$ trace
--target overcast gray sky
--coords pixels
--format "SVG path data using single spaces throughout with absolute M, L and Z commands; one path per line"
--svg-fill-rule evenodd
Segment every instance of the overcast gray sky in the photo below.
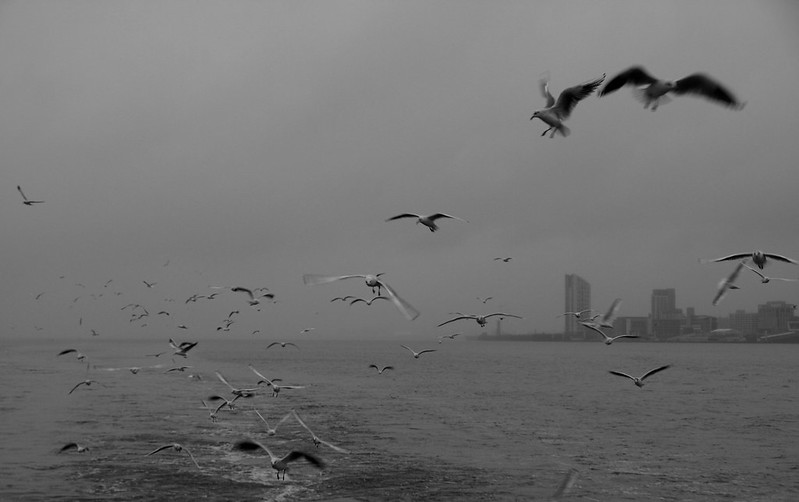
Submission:
M 0 6 L 0 122 L 3 288 L 0 292 L 2 332 L 25 336 L 83 336 L 92 328 L 105 335 L 193 338 L 236 335 L 281 338 L 315 326 L 314 336 L 432 337 L 454 332 L 480 333 L 475 322 L 436 327 L 454 311 L 480 313 L 501 310 L 526 317 L 505 322 L 506 331 L 561 330 L 565 274 L 578 273 L 592 284 L 593 306 L 604 310 L 616 296 L 624 299 L 620 315 L 647 315 L 652 288 L 676 288 L 678 306 L 720 316 L 770 300 L 799 301 L 799 283 L 760 283 L 752 273 L 717 308 L 710 305 L 717 283 L 734 264 L 700 264 L 697 259 L 760 249 L 799 258 L 796 236 L 799 105 L 794 88 L 799 80 L 799 9 L 794 2 L 712 1 L 651 2 L 427 1 L 238 2 L 140 1 L 3 2 Z M 653 113 L 644 109 L 628 89 L 580 102 L 568 122 L 571 137 L 539 137 L 546 125 L 528 118 L 544 105 L 537 81 L 548 74 L 552 93 L 607 73 L 608 78 L 636 63 L 665 80 L 705 71 L 728 86 L 747 106 L 738 112 L 696 97 L 678 97 Z M 353 274 L 378 273 L 422 314 L 409 322 L 388 304 L 346 306 L 328 300 L 343 294 L 370 295 L 359 279 L 318 286 L 302 285 L 303 273 Z M 210 294 L 209 285 L 269 287 L 279 301 L 254 312 L 239 294 L 227 293 L 209 303 L 183 304 L 192 293 Z M 384 222 L 397 212 L 452 213 L 470 222 L 443 221 L 435 234 L 409 220 Z M 119 308 L 132 301 L 173 315 L 151 316 L 143 328 Z M 233 307 L 243 312 L 230 334 L 219 335 L 215 329 Z M 770 275 L 799 277 L 799 267 L 774 263 Z M 45 204 L 25 207 L 15 185 Z M 514 257 L 508 264 L 492 260 L 498 256 Z M 494 296 L 485 306 L 477 297 Z

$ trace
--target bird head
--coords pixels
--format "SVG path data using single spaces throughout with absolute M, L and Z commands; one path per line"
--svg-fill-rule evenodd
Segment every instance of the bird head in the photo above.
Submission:
M 530 120 L 532 120 L 540 115 L 540 111 L 535 111 L 531 117 Z

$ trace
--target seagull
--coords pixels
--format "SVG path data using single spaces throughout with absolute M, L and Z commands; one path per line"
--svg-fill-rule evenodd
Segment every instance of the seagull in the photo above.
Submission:
M 81 385 L 91 386 L 93 383 L 97 383 L 104 386 L 104 385 L 97 381 L 88 379 L 80 382 L 73 387 L 69 392 L 68 395 L 72 394 L 77 388 Z
M 378 374 L 382 374 L 384 371 L 389 370 L 394 370 L 394 366 L 385 366 L 381 368 L 379 367 L 375 364 L 371 364 L 367 367 L 371 368 L 375 368 Z
M 493 296 L 489 296 L 484 298 L 478 297 L 476 298 L 484 304 L 489 300 L 494 298 L 493 297 Z
M 460 336 L 460 333 L 454 333 L 456 334 L 447 335 L 443 335 L 438 338 L 438 343 L 441 344 L 444 338 L 453 340 L 458 336 Z
M 141 281 L 149 288 L 151 288 L 158 283 L 154 282 L 149 282 L 145 280 Z
M 57 453 L 62 453 L 69 450 L 74 449 L 79 453 L 82 453 L 89 450 L 89 447 L 85 446 L 79 444 L 74 442 L 70 442 L 61 447 Z
M 267 383 L 267 385 L 272 387 L 273 391 L 273 397 L 277 397 L 279 393 L 282 389 L 298 389 L 305 388 L 305 386 L 287 385 L 279 385 L 275 382 L 280 379 L 274 379 L 270 380 L 257 371 L 253 366 L 249 365 L 249 368 L 261 379 L 256 383 L 259 385 L 263 383 Z
M 251 397 L 257 393 L 258 389 L 256 388 L 236 388 L 231 385 L 224 377 L 220 372 L 214 372 L 219 380 L 231 389 L 231 391 L 234 395 L 245 398 Z
M 191 368 L 193 366 L 177 366 L 179 367 L 174 367 L 167 370 L 163 373 L 167 373 L 175 371 L 183 372 L 187 369 Z
M 354 305 L 356 303 L 361 302 L 365 303 L 370 306 L 371 306 L 374 301 L 379 299 L 386 300 L 392 300 L 388 297 L 384 296 L 375 296 L 375 297 L 369 300 L 367 300 L 363 298 L 356 298 L 350 302 L 350 305 Z
M 465 319 L 474 319 L 482 328 L 487 324 L 487 319 L 494 316 L 511 317 L 522 319 L 524 318 L 516 315 L 499 312 L 485 315 L 466 314 L 462 314 L 452 319 L 446 321 L 438 325 L 439 328 L 444 325 L 458 320 Z
M 612 303 L 606 313 L 601 316 L 599 320 L 596 324 L 600 327 L 603 327 L 612 329 L 614 326 L 614 322 L 620 307 L 621 299 L 617 297 Z
M 262 295 L 261 294 L 257 299 L 252 290 L 242 287 L 233 287 L 230 291 L 237 292 L 242 292 L 246 293 L 249 297 L 249 306 L 256 306 L 260 304 L 260 300 L 258 298 L 262 298 L 266 297 L 272 299 L 273 299 L 275 295 L 271 293 L 266 293 Z
M 601 330 L 601 326 L 596 323 L 588 321 L 583 321 L 585 322 L 580 322 L 580 324 L 598 333 L 603 336 L 605 345 L 609 345 L 617 339 L 622 338 L 639 338 L 639 336 L 637 335 L 624 334 L 613 337 L 608 336 Z
M 469 223 L 465 220 L 456 216 L 443 213 L 436 213 L 428 215 L 421 215 L 413 213 L 402 213 L 389 218 L 385 220 L 386 222 L 404 218 L 417 218 L 416 224 L 422 224 L 427 227 L 432 233 L 440 229 L 436 224 L 435 220 L 444 218 L 453 219 Z
M 76 349 L 72 348 L 73 349 L 65 349 L 58 353 L 57 357 L 65 354 L 72 353 L 76 353 L 76 359 L 80 361 L 85 361 L 87 365 L 87 370 L 89 369 L 90 365 L 88 357 L 84 354 L 80 352 Z
M 437 350 L 435 349 L 425 349 L 418 352 L 417 352 L 405 345 L 400 346 L 406 349 L 412 353 L 415 359 L 419 359 L 420 356 L 425 353 L 431 352 L 435 352 Z
M 700 259 L 700 263 L 716 262 L 745 259 L 746 258 L 751 258 L 755 265 L 762 270 L 766 264 L 769 258 L 775 260 L 797 265 L 799 264 L 796 260 L 777 254 L 764 252 L 760 250 L 757 250 L 751 253 L 738 253 L 714 259 Z
M 540 136 L 544 136 L 547 132 L 552 131 L 550 137 L 553 138 L 556 132 L 559 132 L 565 137 L 569 135 L 570 131 L 562 122 L 569 118 L 572 111 L 578 102 L 590 95 L 604 81 L 605 73 L 600 78 L 575 86 L 563 90 L 556 101 L 548 89 L 548 80 L 543 78 L 540 82 L 540 88 L 543 95 L 546 100 L 546 108 L 534 112 L 530 120 L 538 118 L 550 126 Z
M 718 103 L 736 109 L 742 109 L 746 103 L 739 103 L 732 93 L 721 84 L 705 74 L 695 73 L 674 81 L 668 81 L 660 80 L 652 76 L 641 66 L 633 66 L 613 77 L 599 93 L 600 97 L 607 95 L 626 85 L 632 85 L 636 87 L 636 96 L 644 103 L 644 107 L 655 111 L 660 103 L 664 104 L 669 101 L 667 95 L 670 91 L 679 95 L 690 94 L 701 96 Z
M 588 313 L 593 311 L 593 309 L 586 309 L 576 312 L 565 312 L 555 317 L 560 317 L 570 315 L 576 318 L 576 319 L 580 319 L 583 314 Z
M 292 416 L 291 412 L 288 413 L 283 417 L 281 419 L 274 428 L 271 428 L 269 424 L 265 418 L 257 411 L 259 410 L 254 410 L 261 420 L 266 424 L 267 430 L 266 432 L 268 436 L 273 436 L 277 433 L 277 428 L 284 422 Z
M 295 344 L 291 342 L 272 342 L 265 348 L 268 349 L 273 346 L 278 345 L 279 345 L 283 348 L 285 348 L 290 345 L 298 349 L 300 348 Z
M 792 282 L 799 281 L 799 279 L 793 278 L 768 277 L 758 270 L 744 263 L 744 266 L 749 269 L 756 274 L 761 277 L 761 282 L 765 284 L 773 280 L 777 280 L 781 281 Z
M 22 196 L 23 198 L 23 204 L 30 206 L 34 204 L 44 203 L 44 201 L 40 200 L 29 200 L 22 190 L 21 186 L 17 185 L 17 189 Z
M 303 458 L 310 462 L 313 466 L 323 469 L 325 465 L 321 459 L 314 455 L 300 451 L 294 450 L 290 452 L 281 458 L 277 457 L 264 445 L 256 441 L 248 440 L 239 440 L 234 444 L 233 449 L 243 451 L 252 451 L 261 448 L 269 455 L 271 467 L 277 471 L 277 478 L 280 479 L 280 474 L 282 471 L 284 480 L 286 472 L 289 468 L 288 463 Z
M 297 410 L 292 410 L 291 412 L 302 427 L 304 428 L 311 434 L 314 445 L 318 448 L 320 444 L 327 446 L 336 451 L 340 453 L 349 453 L 348 451 L 323 440 L 320 439 L 307 425 L 302 419 L 296 411 Z
M 717 292 L 712 302 L 712 305 L 717 305 L 724 297 L 729 290 L 734 289 L 739 289 L 735 282 L 745 264 L 746 260 L 742 260 L 736 267 L 730 275 L 719 282 Z
M 298 333 L 301 334 L 302 334 L 310 332 L 316 329 L 314 328 L 304 328 Z
M 237 394 L 234 398 L 229 400 L 222 396 L 216 395 L 212 395 L 207 398 L 210 401 L 222 401 L 222 403 L 218 406 L 214 412 L 214 415 L 223 407 L 226 405 L 231 412 L 236 408 L 234 404 L 236 400 L 243 396 Z
M 340 297 L 336 297 L 330 300 L 330 302 L 340 301 L 344 302 L 355 297 L 351 295 L 346 295 L 348 296 Z
M 496 257 L 492 260 L 495 261 L 501 261 L 505 263 L 507 263 L 512 260 L 512 257 Z
M 385 289 L 391 300 L 397 308 L 407 319 L 412 320 L 419 316 L 419 312 L 412 306 L 398 295 L 390 286 L 379 278 L 383 273 L 374 275 L 370 274 L 361 274 L 338 276 L 330 276 L 315 274 L 307 274 L 303 275 L 303 280 L 305 284 L 315 285 L 327 283 L 345 279 L 356 278 L 361 278 L 365 280 L 366 285 L 372 288 L 373 295 L 376 288 L 378 297 L 381 293 L 381 289 Z
M 199 470 L 201 469 L 194 457 L 188 449 L 177 443 L 172 444 L 164 445 L 147 454 L 146 456 L 150 456 L 161 451 L 171 448 L 178 452 L 185 451 L 190 457 Z
M 183 342 L 177 345 L 171 337 L 169 340 L 169 344 L 174 350 L 174 355 L 181 356 L 185 358 L 187 357 L 187 352 L 197 345 L 199 342 Z
M 650 370 L 644 374 L 640 377 L 635 377 L 625 373 L 617 371 L 611 370 L 610 369 L 609 373 L 620 376 L 626 377 L 632 380 L 637 387 L 643 387 L 644 383 L 643 380 L 652 375 L 656 373 L 666 369 L 670 367 L 670 365 L 665 365 Z

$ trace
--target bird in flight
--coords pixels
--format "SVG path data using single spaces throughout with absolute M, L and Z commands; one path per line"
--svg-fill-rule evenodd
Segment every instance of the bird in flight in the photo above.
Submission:
M 232 287 L 230 291 L 237 292 L 242 292 L 248 295 L 249 299 L 248 301 L 250 306 L 256 306 L 260 304 L 259 298 L 268 298 L 273 299 L 275 295 L 271 293 L 266 293 L 256 297 L 254 292 L 248 288 L 240 287 Z
M 66 444 L 59 449 L 58 453 L 62 453 L 74 449 L 77 453 L 82 453 L 86 451 L 89 451 L 89 447 L 85 446 L 79 444 L 74 442 L 71 442 Z
M 91 386 L 93 383 L 97 383 L 101 385 L 104 385 L 99 382 L 95 380 L 88 379 L 83 381 L 82 381 L 77 384 L 69 391 L 68 395 L 72 394 L 77 388 L 81 385 Z
M 384 371 L 389 370 L 394 370 L 394 367 L 389 365 L 390 366 L 385 366 L 381 368 L 377 366 L 379 365 L 373 364 L 371 364 L 367 367 L 371 368 L 375 368 L 378 374 L 382 374 Z
M 625 334 L 611 337 L 604 333 L 601 328 L 597 323 L 589 321 L 583 321 L 585 322 L 580 322 L 580 324 L 602 335 L 605 344 L 608 345 L 612 344 L 612 342 L 620 338 L 640 338 L 636 335 Z
M 254 396 L 258 390 L 257 388 L 236 388 L 231 385 L 224 377 L 221 373 L 215 372 L 218 379 L 227 386 L 229 387 L 232 393 L 237 396 L 245 398 Z
M 576 319 L 580 319 L 581 318 L 583 314 L 589 313 L 593 311 L 593 309 L 586 309 L 576 312 L 565 312 L 555 317 L 560 317 L 570 315 L 576 318 Z
M 304 428 L 311 434 L 314 445 L 318 448 L 320 444 L 327 446 L 336 451 L 340 453 L 350 453 L 344 449 L 334 445 L 326 441 L 320 439 L 308 426 L 295 410 L 292 410 L 291 412 L 300 425 Z
M 496 257 L 492 260 L 495 261 L 501 261 L 505 263 L 507 263 L 512 260 L 512 257 Z
M 23 204 L 30 206 L 34 204 L 38 204 L 43 203 L 45 202 L 41 200 L 30 200 L 21 189 L 21 186 L 17 185 L 17 189 L 23 198 Z
M 554 97 L 549 90 L 549 82 L 547 78 L 540 81 L 540 89 L 546 101 L 546 108 L 534 112 L 530 120 L 538 118 L 544 122 L 550 127 L 541 134 L 543 137 L 547 132 L 552 131 L 550 137 L 552 139 L 557 131 L 565 137 L 570 134 L 570 130 L 563 123 L 570 115 L 577 103 L 587 97 L 596 90 L 599 85 L 604 81 L 605 73 L 600 78 L 575 86 L 563 90 L 556 101 Z
M 259 417 L 266 425 L 267 429 L 266 434 L 269 436 L 273 436 L 277 433 L 277 428 L 284 422 L 292 416 L 292 412 L 287 413 L 277 424 L 274 428 L 270 427 L 268 421 L 262 416 L 258 410 L 254 410 Z
M 735 282 L 745 264 L 746 260 L 740 262 L 729 276 L 720 280 L 718 284 L 716 295 L 712 301 L 712 305 L 716 306 L 726 295 L 729 290 L 735 289 L 739 289 Z
M 600 327 L 612 329 L 614 321 L 617 316 L 620 307 L 621 299 L 617 297 L 612 303 L 608 310 L 604 314 L 600 316 L 598 322 L 595 323 Z
M 670 367 L 670 365 L 665 365 L 650 370 L 641 376 L 637 377 L 618 371 L 610 370 L 609 373 L 619 376 L 625 377 L 631 379 L 634 383 L 634 384 L 640 388 L 643 387 L 645 379 L 654 374 L 664 370 Z
M 459 217 L 443 213 L 435 213 L 428 215 L 421 215 L 413 213 L 402 213 L 389 218 L 385 220 L 386 222 L 406 218 L 417 218 L 416 224 L 422 224 L 427 227 L 432 233 L 440 229 L 436 224 L 435 221 L 442 218 L 455 219 L 466 223 L 467 221 Z
M 177 452 L 185 451 L 197 467 L 199 469 L 201 469 L 199 465 L 194 457 L 188 449 L 181 445 L 176 443 L 165 445 L 160 447 L 145 455 L 150 456 L 154 454 L 170 448 L 175 450 Z
M 476 321 L 481 327 L 485 327 L 488 318 L 496 316 L 507 317 L 511 317 L 521 319 L 523 319 L 523 317 L 516 315 L 499 312 L 488 314 L 487 315 L 465 314 L 461 314 L 456 317 L 446 321 L 437 326 L 440 327 L 447 324 L 458 320 L 465 319 L 472 319 Z
M 252 452 L 260 449 L 264 450 L 270 457 L 270 466 L 277 471 L 277 479 L 280 479 L 280 473 L 283 472 L 283 479 L 285 479 L 285 475 L 289 468 L 289 463 L 299 459 L 305 459 L 317 468 L 324 469 L 324 463 L 320 458 L 312 454 L 296 450 L 291 451 L 283 457 L 276 457 L 266 446 L 259 442 L 250 440 L 240 440 L 234 443 L 233 449 L 235 450 Z
M 795 278 L 790 278 L 770 277 L 765 275 L 757 269 L 750 266 L 744 262 L 744 266 L 756 274 L 761 278 L 761 282 L 765 284 L 773 280 L 783 281 L 790 282 L 794 282 L 799 281 L 799 279 Z
M 330 276 L 315 274 L 303 274 L 303 282 L 308 285 L 318 285 L 351 278 L 362 278 L 372 290 L 373 295 L 377 289 L 377 295 L 381 296 L 381 290 L 385 289 L 392 302 L 396 307 L 407 319 L 412 320 L 419 316 L 419 312 L 411 305 L 397 294 L 387 283 L 380 279 L 382 273 L 377 275 L 367 274 L 360 274 L 337 276 Z
M 720 104 L 736 109 L 742 109 L 746 103 L 740 103 L 729 90 L 712 78 L 702 73 L 695 73 L 674 81 L 666 81 L 655 78 L 651 75 L 641 66 L 633 66 L 613 77 L 599 93 L 600 97 L 607 95 L 626 85 L 636 86 L 636 96 L 644 103 L 644 107 L 655 111 L 660 104 L 666 104 L 669 100 L 667 95 L 670 91 L 679 95 L 690 94 L 701 96 Z
M 401 347 L 405 348 L 406 350 L 410 351 L 415 359 L 419 359 L 420 356 L 425 353 L 431 352 L 435 352 L 437 350 L 435 349 L 425 349 L 418 352 L 415 351 L 409 347 L 405 345 L 401 345 Z
M 305 386 L 289 385 L 280 385 L 276 383 L 280 379 L 269 379 L 256 370 L 253 366 L 249 365 L 249 367 L 261 380 L 257 381 L 257 385 L 264 383 L 272 387 L 273 392 L 272 396 L 277 397 L 279 393 L 282 389 L 300 389 L 305 388 Z
M 764 252 L 760 250 L 756 250 L 751 253 L 737 253 L 714 259 L 700 259 L 700 263 L 717 262 L 735 260 L 746 259 L 751 258 L 753 262 L 758 268 L 762 270 L 769 259 L 780 261 L 791 264 L 798 265 L 799 263 L 795 260 L 779 254 Z
M 282 348 L 286 348 L 288 346 L 292 346 L 298 349 L 300 348 L 295 344 L 291 342 L 277 342 L 277 341 L 269 344 L 266 348 L 267 349 L 271 348 L 273 346 L 278 345 L 282 347 Z
M 389 297 L 383 296 L 376 296 L 371 299 L 368 300 L 363 298 L 357 298 L 353 299 L 350 303 L 350 305 L 354 305 L 355 303 L 362 302 L 369 306 L 371 306 L 374 301 L 379 300 L 386 300 L 390 301 L 391 299 Z

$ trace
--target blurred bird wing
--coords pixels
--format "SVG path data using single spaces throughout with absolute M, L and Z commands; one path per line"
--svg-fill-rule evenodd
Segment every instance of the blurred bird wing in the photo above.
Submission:
M 796 260 L 781 255 L 770 253 L 764 253 L 765 256 L 769 258 L 788 263 L 795 264 L 799 264 Z
M 602 323 L 609 323 L 613 321 L 617 315 L 621 302 L 621 298 L 616 298 L 602 318 Z
M 699 73 L 696 73 L 675 81 L 674 93 L 683 94 L 689 93 L 699 95 L 728 106 L 737 107 L 742 107 L 732 93 L 721 84 L 707 75 Z
M 351 275 L 335 276 L 331 276 L 319 274 L 303 274 L 303 280 L 304 284 L 309 285 L 315 285 L 324 284 L 341 280 L 352 278 L 364 278 L 367 276 L 362 274 Z
M 409 320 L 413 320 L 419 316 L 420 314 L 415 308 L 402 298 L 386 283 L 382 281 L 378 281 L 386 291 L 388 293 L 391 300 L 401 313 Z
M 644 68 L 640 66 L 633 66 L 612 78 L 601 91 L 598 95 L 603 96 L 613 92 L 626 85 L 631 84 L 636 86 L 649 85 L 658 81 L 656 78 L 648 74 Z
M 75 353 L 79 352 L 75 349 L 65 349 L 58 353 L 57 356 L 60 356 L 68 353 L 77 352 Z
M 285 463 L 291 462 L 298 459 L 303 458 L 307 460 L 315 466 L 320 468 L 324 468 L 324 462 L 318 457 L 314 455 L 307 453 L 299 451 L 292 451 L 279 460 Z
M 273 385 L 273 384 L 272 380 L 268 379 L 255 369 L 252 365 L 248 365 L 249 368 L 260 378 L 269 385 Z
M 160 447 L 145 455 L 148 456 L 149 456 L 159 452 L 166 449 L 172 448 L 176 445 L 172 444 L 168 444 Z
M 247 439 L 245 440 L 240 440 L 233 444 L 234 449 L 244 451 L 251 451 L 259 449 L 263 449 L 270 457 L 271 459 L 275 460 L 277 459 L 271 451 L 263 444 L 259 442 Z
M 253 301 L 255 299 L 254 294 L 250 289 L 242 287 L 233 287 L 232 286 L 231 291 L 236 292 L 242 292 L 246 293 Z
M 453 215 L 451 215 L 444 213 L 437 213 L 430 215 L 428 218 L 432 221 L 434 221 L 438 219 L 443 218 L 455 219 L 460 221 L 467 222 L 467 220 L 461 218 Z
M 549 88 L 549 79 L 541 79 L 539 82 L 539 87 L 542 95 L 546 101 L 545 108 L 551 108 L 555 104 L 555 100 L 554 96 L 550 93 Z
M 404 218 L 421 218 L 421 216 L 413 213 L 403 213 L 391 217 L 385 220 L 386 222 Z
M 17 185 L 17 189 L 25 201 L 29 200 L 22 190 L 20 185 Z

